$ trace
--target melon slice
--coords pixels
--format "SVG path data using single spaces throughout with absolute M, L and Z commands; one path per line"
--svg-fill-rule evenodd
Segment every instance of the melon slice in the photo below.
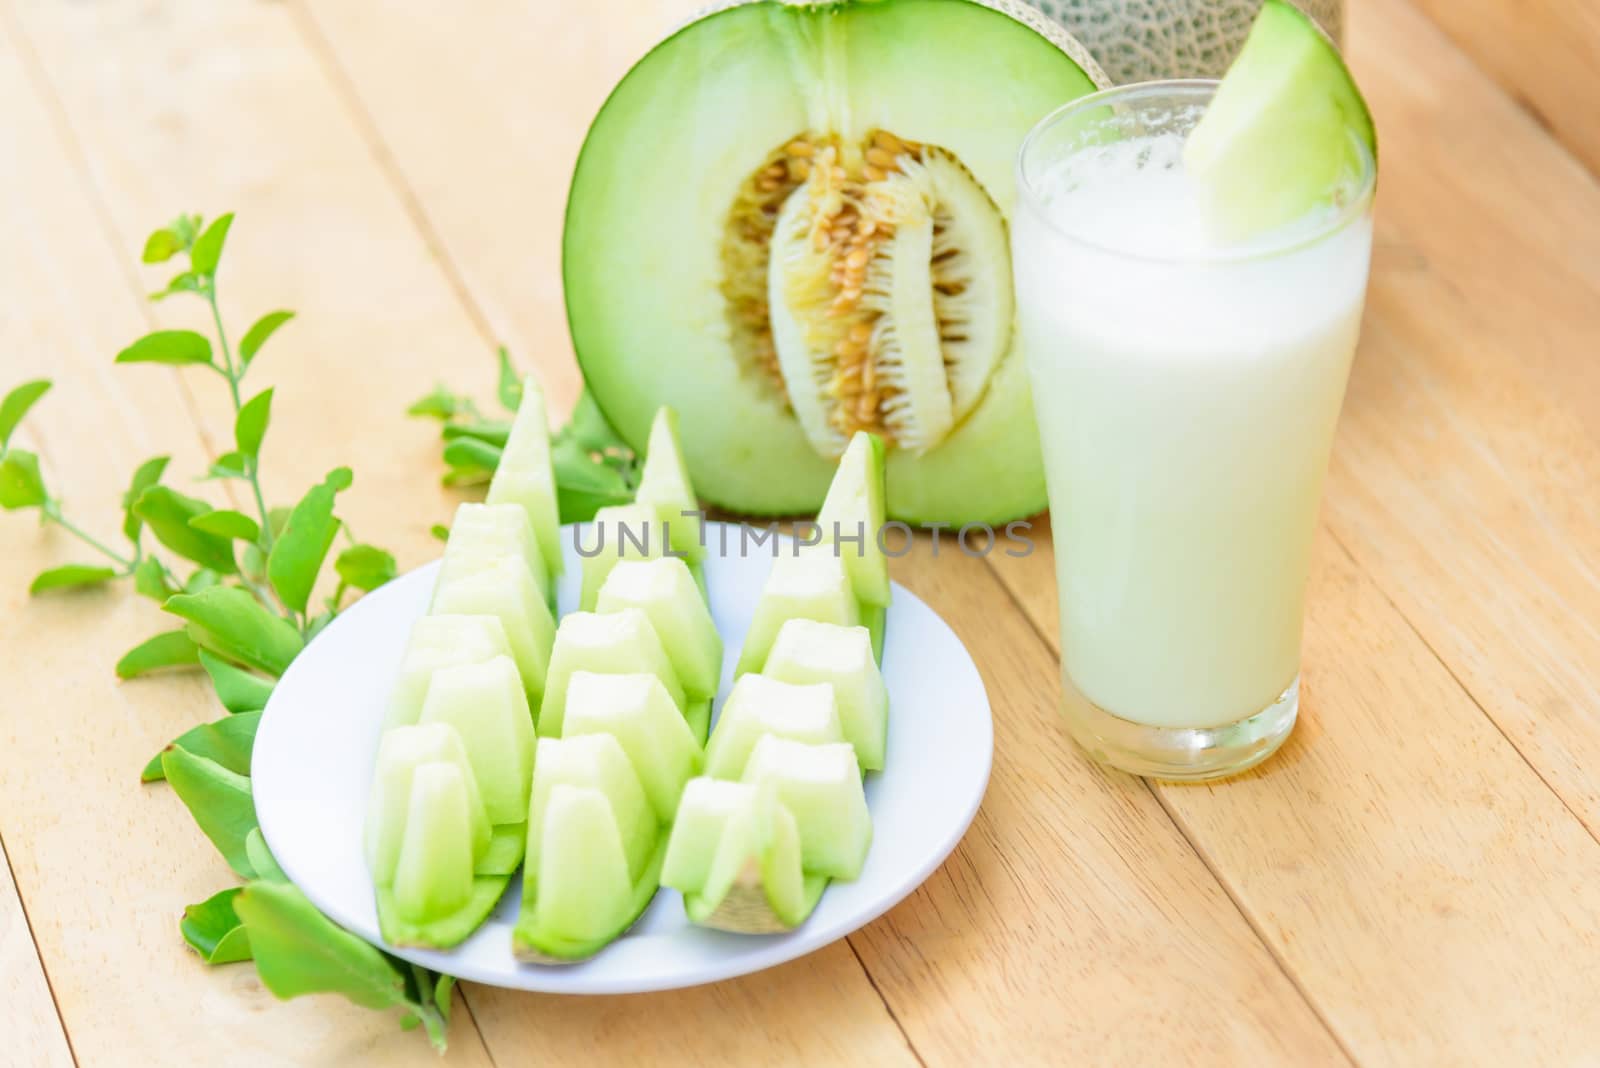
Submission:
M 534 584 L 526 566 L 520 560 L 507 558 L 474 574 L 452 578 L 450 582 L 441 582 L 435 594 L 432 610 L 438 614 L 484 615 L 498 619 L 504 630 L 523 687 L 530 699 L 536 701 L 542 694 L 555 632 L 555 621 L 543 595 Z
M 599 733 L 613 734 L 628 756 L 659 819 L 664 824 L 672 821 L 683 785 L 702 769 L 702 753 L 693 733 L 658 678 L 648 674 L 601 674 L 578 670 L 569 679 L 563 738 Z
M 418 720 L 432 673 L 442 667 L 482 662 L 511 652 L 505 630 L 499 619 L 491 616 L 459 615 L 433 615 L 423 617 L 413 624 L 397 678 L 391 694 L 385 722 L 385 728 L 413 724 Z
M 531 714 L 513 662 L 504 656 L 479 664 L 450 667 L 437 671 L 429 688 L 420 723 L 448 723 L 459 734 L 480 789 L 489 820 L 496 825 L 515 825 L 520 833 L 527 816 L 535 738 Z
M 705 754 L 705 775 L 720 779 L 739 779 L 759 739 L 770 733 L 799 742 L 822 744 L 845 740 L 831 685 L 797 685 L 756 674 L 746 674 L 738 680 L 723 706 Z
M 804 618 L 846 626 L 859 624 L 859 608 L 841 559 L 828 552 L 807 551 L 797 555 L 779 555 L 775 559 L 744 640 L 738 665 L 738 673 L 761 671 L 777 634 L 783 623 L 793 618 Z
M 627 559 L 651 559 L 664 556 L 668 553 L 667 534 L 654 507 L 639 503 L 601 508 L 588 529 L 578 537 L 579 552 L 582 557 L 582 582 L 579 608 L 584 611 L 594 611 L 600 590 L 611 571 L 619 561 Z
M 690 700 L 714 698 L 720 684 L 722 666 L 723 644 L 709 609 L 686 563 L 672 556 L 654 560 L 618 562 L 601 588 L 597 603 L 598 612 L 609 613 L 631 608 L 643 611 L 650 619 Z
M 546 564 L 525 510 L 514 504 L 486 504 L 463 503 L 458 507 L 450 529 L 437 586 L 442 587 L 456 579 L 469 577 L 491 568 L 509 557 L 524 561 L 536 587 L 547 600 L 552 589 Z
M 883 770 L 886 751 L 888 715 L 888 692 L 874 654 L 871 637 L 865 627 L 846 627 L 804 619 L 793 619 L 782 625 L 763 669 L 763 675 L 790 684 L 830 684 L 836 704 L 844 739 L 853 746 L 863 770 Z M 707 765 L 711 768 L 711 755 L 708 750 Z
M 777 799 L 774 789 L 699 777 L 688 784 L 669 841 L 661 875 L 662 884 L 682 891 L 689 919 L 700 925 L 742 933 L 773 933 L 793 929 L 812 912 L 828 880 L 802 873 L 798 826 L 793 816 Z
M 691 561 L 700 561 L 705 555 L 700 508 L 691 484 L 679 440 L 677 415 L 670 407 L 661 407 L 655 414 L 650 430 L 645 457 L 635 501 L 653 507 L 666 526 L 672 550 Z
M 544 394 L 536 378 L 531 375 L 524 379 L 522 398 L 487 494 L 488 504 L 514 504 L 520 506 L 527 515 L 549 575 L 559 575 L 563 569 L 558 500 L 551 458 L 549 424 Z
M 843 561 L 857 600 L 864 606 L 883 606 L 889 603 L 891 589 L 887 559 L 879 540 L 886 520 L 884 478 L 884 448 L 882 438 L 862 430 L 854 435 L 839 464 L 817 519 L 823 545 L 832 548 Z
M 537 884 L 545 812 L 552 788 L 560 783 L 598 789 L 608 798 L 628 863 L 630 878 L 639 877 L 656 845 L 660 826 L 637 775 L 617 739 L 604 733 L 562 739 L 540 738 L 537 749 L 529 815 L 524 898 L 530 900 Z
M 384 940 L 398 946 L 446 948 L 460 943 L 485 920 L 506 888 L 510 875 L 479 875 L 474 873 L 471 793 L 467 784 L 470 773 L 454 762 L 436 761 L 418 765 L 412 774 L 404 829 L 392 879 L 377 886 L 377 909 Z
M 553 786 L 544 807 L 538 868 L 532 875 L 537 896 L 525 902 L 513 934 L 513 952 L 520 959 L 544 963 L 569 963 L 588 959 L 632 925 L 647 907 L 658 886 L 666 836 L 658 835 L 658 843 L 638 877 L 631 878 L 624 845 L 607 795 L 600 789 L 561 783 Z
M 871 842 L 871 822 L 863 789 L 860 767 L 850 744 L 810 745 L 768 734 L 757 743 L 746 766 L 742 781 L 760 786 L 772 783 L 779 799 L 794 815 L 799 831 L 803 868 L 806 873 L 848 880 L 858 877 Z
M 389 884 L 394 879 L 409 812 L 413 777 L 418 767 L 434 763 L 452 764 L 462 769 L 469 816 L 469 841 L 474 866 L 481 862 L 490 843 L 490 824 L 478 786 L 458 733 L 445 723 L 396 727 L 383 733 L 380 742 L 365 826 L 364 844 L 369 871 L 376 884 Z
M 628 609 L 613 613 L 576 612 L 565 616 L 558 627 L 538 721 L 538 733 L 546 737 L 561 737 L 571 674 L 578 670 L 609 674 L 648 673 L 658 678 L 681 713 L 688 709 L 684 690 L 649 618 L 640 610 Z

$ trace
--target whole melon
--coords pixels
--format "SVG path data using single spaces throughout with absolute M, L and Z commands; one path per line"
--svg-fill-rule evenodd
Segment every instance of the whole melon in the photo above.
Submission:
M 1262 0 L 1029 0 L 1064 26 L 1090 51 L 1110 78 L 1119 84 L 1176 77 L 1221 77 L 1241 48 Z M 1344 0 L 1292 0 L 1338 43 L 1342 41 Z

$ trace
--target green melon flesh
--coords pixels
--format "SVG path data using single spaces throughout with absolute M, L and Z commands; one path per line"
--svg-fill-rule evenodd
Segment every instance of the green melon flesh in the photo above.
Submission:
M 481 862 L 490 844 L 490 821 L 459 734 L 447 723 L 394 727 L 381 736 L 365 826 L 365 849 L 369 870 L 376 884 L 388 884 L 394 879 L 411 805 L 413 779 L 417 768 L 434 763 L 452 764 L 461 771 L 469 816 L 469 836 L 474 866 Z
M 851 441 L 832 480 L 822 507 L 817 516 L 823 545 L 832 547 L 844 562 L 856 598 L 864 606 L 883 606 L 889 603 L 891 589 L 886 555 L 882 549 L 879 538 L 886 520 L 884 482 L 884 447 L 881 437 L 859 431 Z
M 392 882 L 381 883 L 376 890 L 380 928 L 386 941 L 398 946 L 448 948 L 461 942 L 486 919 L 509 882 L 509 875 L 475 875 L 472 862 L 471 795 L 466 784 L 468 773 L 455 763 L 436 762 L 419 765 L 413 774 L 403 837 Z
M 791 618 L 804 618 L 846 626 L 859 625 L 859 608 L 841 559 L 828 552 L 808 551 L 797 556 L 781 554 L 775 559 L 744 640 L 737 669 L 740 674 L 761 671 L 780 627 Z
M 509 436 L 487 494 L 489 504 L 516 504 L 526 512 L 549 575 L 558 575 L 563 569 L 559 511 L 550 448 L 549 420 L 544 393 L 536 378 L 529 376 L 523 382 L 523 394 Z
M 653 507 L 667 527 L 670 542 L 674 551 L 693 561 L 700 561 L 705 555 L 699 505 L 693 489 L 679 439 L 677 414 L 670 408 L 664 407 L 656 412 L 650 431 L 635 502 Z
M 437 585 L 442 587 L 456 580 L 472 576 L 494 567 L 509 558 L 521 559 L 526 566 L 535 586 L 548 601 L 551 585 L 546 564 L 525 511 L 516 504 L 482 504 L 464 503 L 458 507 L 451 526 Z
M 630 879 L 628 863 L 607 796 L 598 789 L 562 784 L 553 787 L 545 809 L 540 860 L 536 876 L 537 898 L 526 902 L 513 933 L 513 949 L 518 958 L 547 963 L 577 962 L 592 956 L 631 926 L 647 907 L 658 886 L 661 861 L 666 847 L 664 835 L 637 879 Z
M 1369 157 L 1376 160 L 1376 131 L 1366 104 L 1331 40 L 1305 14 L 1283 0 L 1265 0 L 1238 58 L 1227 72 L 1204 116 L 1188 137 L 1184 153 L 1185 170 L 1198 184 L 1209 227 L 1220 241 L 1234 243 L 1300 220 L 1320 209 L 1339 204 L 1357 192 Z
M 483 798 L 485 808 L 491 822 L 498 825 L 520 825 L 526 820 L 533 762 L 535 737 L 531 714 L 513 663 L 508 657 L 498 657 L 485 663 L 445 668 L 435 672 L 419 722 L 448 724 L 459 734 Z
M 582 573 L 580 608 L 584 611 L 594 611 L 604 582 L 618 562 L 629 559 L 651 559 L 665 556 L 668 550 L 667 538 L 656 509 L 646 503 L 605 507 L 597 511 L 590 527 L 579 539 Z
M 570 328 L 588 387 L 611 423 L 637 449 L 644 448 L 657 407 L 669 404 L 681 417 L 682 444 L 693 486 L 701 496 L 735 512 L 811 515 L 822 502 L 837 456 L 818 452 L 788 402 L 794 385 L 753 357 L 734 330 L 722 249 L 735 199 L 778 151 L 797 139 L 861 146 L 876 129 L 940 150 L 957 160 L 998 213 L 999 233 L 1015 204 L 1014 158 L 1027 131 L 1052 109 L 1095 88 L 1082 67 L 1037 31 L 1001 12 L 963 0 L 879 0 L 873 3 L 792 4 L 768 1 L 728 7 L 688 25 L 638 63 L 608 99 L 585 141 L 569 196 L 562 262 Z M 1041 456 L 1019 343 L 1013 333 L 966 415 L 924 453 L 892 447 L 887 457 L 889 515 L 909 521 L 1002 521 L 1040 511 L 1046 502 Z M 1009 302 L 1009 263 L 1001 256 L 986 281 L 1002 285 Z M 741 270 L 764 277 L 769 263 L 754 260 Z
M 719 779 L 739 779 L 758 741 L 768 733 L 800 742 L 822 744 L 845 740 L 831 685 L 795 685 L 757 674 L 741 675 L 723 706 L 705 753 L 705 775 Z
M 772 783 L 779 799 L 794 816 L 799 829 L 803 869 L 809 874 L 848 880 L 856 878 L 864 864 L 872 833 L 859 765 L 850 744 L 809 745 L 768 734 L 758 742 L 746 766 L 742 781 L 760 786 Z
M 509 655 L 511 651 L 504 627 L 497 618 L 489 616 L 459 615 L 434 615 L 421 618 L 413 625 L 395 684 L 392 690 L 385 723 L 386 728 L 413 724 L 418 720 L 432 674 L 441 667 L 484 662 L 498 655 Z
M 714 698 L 721 679 L 723 643 L 701 592 L 683 559 L 666 557 L 655 560 L 619 562 L 612 570 L 597 597 L 597 610 L 604 614 L 638 608 L 649 618 L 685 691 L 693 701 Z
M 853 746 L 863 770 L 882 770 L 885 765 L 888 716 L 888 692 L 874 655 L 870 633 L 863 627 L 852 628 L 794 618 L 783 625 L 763 668 L 764 676 L 794 684 L 830 684 L 835 699 L 844 739 Z M 708 750 L 708 770 L 712 759 Z
M 648 673 L 660 680 L 680 713 L 688 709 L 684 690 L 648 616 L 635 608 L 612 613 L 577 612 L 564 616 L 558 628 L 538 721 L 538 733 L 546 737 L 561 737 L 571 674 L 579 670 L 607 674 Z
M 627 862 L 630 880 L 640 876 L 657 845 L 660 828 L 638 777 L 619 742 L 610 735 L 596 734 L 564 739 L 540 738 L 536 753 L 535 770 L 529 812 L 525 875 L 523 889 L 525 902 L 536 898 L 545 819 L 551 792 L 558 785 L 582 786 L 600 791 L 607 798 Z
M 504 629 L 524 690 L 535 703 L 542 694 L 555 632 L 555 620 L 544 597 L 534 584 L 526 566 L 520 560 L 507 558 L 475 574 L 453 578 L 450 582 L 441 582 L 434 599 L 433 612 L 440 614 L 482 615 L 497 618 Z
M 684 784 L 702 769 L 702 753 L 694 734 L 658 679 L 648 674 L 608 675 L 579 671 L 570 678 L 563 736 L 568 738 L 597 733 L 614 735 L 629 758 L 661 823 L 671 823 Z

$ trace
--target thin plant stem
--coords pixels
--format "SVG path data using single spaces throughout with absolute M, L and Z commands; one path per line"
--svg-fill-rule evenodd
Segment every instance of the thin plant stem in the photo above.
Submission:
M 45 519 L 58 525 L 91 547 L 95 549 L 116 563 L 126 571 L 131 571 L 134 561 L 116 552 L 66 518 L 55 503 L 53 502 L 42 510 Z
M 244 370 L 236 367 L 220 313 L 214 277 L 204 290 L 205 297 L 210 308 L 219 347 L 223 357 L 225 376 L 228 382 L 234 411 L 236 418 L 242 407 L 241 395 L 239 386 Z M 260 516 L 262 549 L 269 553 L 273 543 L 270 516 L 259 481 L 257 458 L 251 458 L 247 465 L 246 475 Z

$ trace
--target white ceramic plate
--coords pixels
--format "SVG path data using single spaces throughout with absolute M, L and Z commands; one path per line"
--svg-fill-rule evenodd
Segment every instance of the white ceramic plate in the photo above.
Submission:
M 663 888 L 635 927 L 587 963 L 565 966 L 524 965 L 511 954 L 511 933 L 520 900 L 520 878 L 515 878 L 495 913 L 470 939 L 449 952 L 391 949 L 399 957 L 476 982 L 537 991 L 583 994 L 631 993 L 691 986 L 757 971 L 809 953 L 871 922 L 914 890 L 951 853 L 975 814 L 987 784 L 992 754 L 992 717 L 981 678 L 964 646 L 945 623 L 915 596 L 896 585 L 887 620 L 883 664 L 891 705 L 886 771 L 868 776 L 866 788 L 875 834 L 864 871 L 857 881 L 832 883 L 807 921 L 789 934 L 753 936 L 722 933 L 690 925 L 677 892 Z M 403 576 L 351 606 L 294 661 L 269 700 L 255 743 L 252 770 L 254 798 L 263 835 L 286 873 L 332 920 L 383 946 L 362 848 L 362 827 L 387 693 L 413 622 L 425 613 L 438 565 L 433 563 Z M 712 612 L 726 643 L 723 697 L 727 692 L 742 640 L 771 562 L 771 544 L 738 556 L 738 529 L 729 527 L 729 556 L 708 556 L 705 568 Z M 567 527 L 567 566 L 558 589 L 563 613 L 577 604 L 579 564 Z M 708 543 L 715 548 L 721 524 L 709 524 Z

